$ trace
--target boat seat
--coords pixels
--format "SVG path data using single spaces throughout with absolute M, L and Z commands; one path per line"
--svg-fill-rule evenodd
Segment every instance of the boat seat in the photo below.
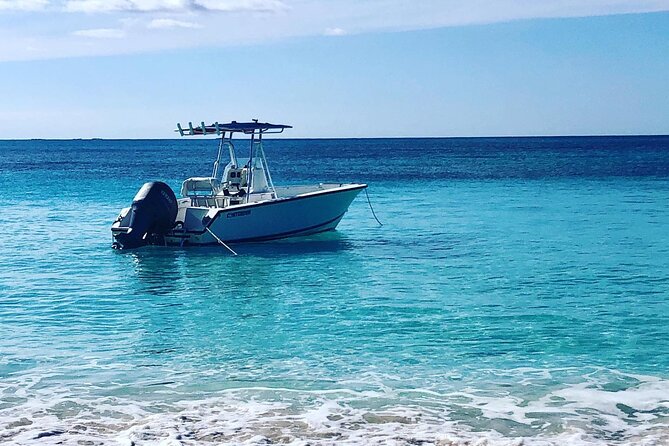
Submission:
M 247 185 L 247 173 L 248 169 L 245 167 L 241 168 L 237 168 L 231 167 L 228 171 L 226 179 L 227 186 L 236 186 L 238 189 Z
M 220 191 L 221 183 L 217 178 L 209 177 L 193 177 L 185 180 L 182 185 L 181 194 L 184 197 L 213 197 Z

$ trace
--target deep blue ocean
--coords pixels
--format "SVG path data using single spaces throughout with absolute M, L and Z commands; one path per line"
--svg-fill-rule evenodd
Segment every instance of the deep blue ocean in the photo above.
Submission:
M 209 175 L 218 144 L 210 140 L 152 140 L 0 141 L 0 444 L 134 445 L 257 444 L 536 445 L 669 445 L 669 137 L 568 137 L 564 138 L 268 140 L 265 149 L 276 185 L 328 182 L 365 182 L 382 227 L 372 218 L 364 193 L 357 198 L 336 231 L 306 238 L 232 246 L 240 255 L 233 258 L 224 248 L 144 248 L 126 253 L 111 250 L 110 224 L 145 181 L 166 180 L 177 192 L 183 178 Z

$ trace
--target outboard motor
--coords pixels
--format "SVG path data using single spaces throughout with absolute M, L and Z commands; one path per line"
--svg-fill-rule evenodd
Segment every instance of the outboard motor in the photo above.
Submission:
M 130 211 L 129 221 L 126 232 L 119 232 L 114 235 L 115 241 L 112 246 L 117 249 L 131 249 L 136 248 L 160 241 L 174 226 L 178 209 L 176 196 L 170 187 L 162 182 L 150 182 L 144 184 L 134 198 Z

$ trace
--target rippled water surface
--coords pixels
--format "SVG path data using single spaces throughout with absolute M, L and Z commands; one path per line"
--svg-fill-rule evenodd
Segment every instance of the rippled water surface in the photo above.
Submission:
M 370 183 L 369 194 L 384 227 L 377 227 L 363 194 L 356 199 L 337 231 L 308 238 L 235 246 L 238 258 L 219 248 L 146 248 L 124 254 L 110 249 L 110 224 L 144 182 L 161 178 L 178 190 L 182 178 L 207 175 L 217 146 L 213 141 L 0 141 L 0 422 L 0 443 L 27 444 L 449 444 L 483 441 L 496 445 L 619 444 L 669 444 L 669 137 L 628 137 L 624 138 L 551 138 L 268 141 L 265 147 L 276 184 L 353 181 Z

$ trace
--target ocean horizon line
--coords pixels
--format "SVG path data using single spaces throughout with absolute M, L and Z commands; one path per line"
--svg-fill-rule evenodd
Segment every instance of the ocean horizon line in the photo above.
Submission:
M 540 139 L 595 138 L 664 138 L 669 137 L 669 133 L 665 134 L 576 134 L 554 135 L 505 135 L 497 136 L 493 135 L 485 136 L 375 136 L 353 137 L 349 136 L 341 137 L 272 137 L 271 139 L 286 141 L 331 140 L 399 140 L 406 139 L 421 140 L 432 139 L 436 140 L 451 139 Z M 155 138 L 151 137 L 137 138 L 113 138 L 99 137 L 77 138 L 0 138 L 1 142 L 24 141 L 157 141 L 184 140 L 182 136 L 171 137 Z M 202 138 L 186 138 L 185 140 L 202 140 Z M 210 139 L 216 139 L 212 134 Z

